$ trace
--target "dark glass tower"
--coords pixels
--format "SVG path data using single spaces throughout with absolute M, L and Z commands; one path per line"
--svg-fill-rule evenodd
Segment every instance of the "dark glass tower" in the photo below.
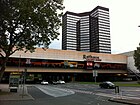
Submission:
M 110 28 L 109 13 L 109 9 L 104 7 L 98 6 L 89 12 L 80 13 L 66 12 L 63 16 L 62 23 L 63 21 L 62 32 L 62 49 L 65 50 L 72 50 L 85 51 L 101 53 L 111 53 L 111 49 L 110 32 Z

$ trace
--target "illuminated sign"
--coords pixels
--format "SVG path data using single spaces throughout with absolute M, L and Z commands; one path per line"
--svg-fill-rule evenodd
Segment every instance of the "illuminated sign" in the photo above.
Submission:
M 86 56 L 88 55 L 83 55 L 83 59 L 85 59 L 87 61 L 101 61 L 101 59 L 99 57 L 90 55 Z

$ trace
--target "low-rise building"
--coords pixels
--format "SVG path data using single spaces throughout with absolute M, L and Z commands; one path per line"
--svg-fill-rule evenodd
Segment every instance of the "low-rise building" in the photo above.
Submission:
M 97 81 L 101 81 L 110 80 L 110 81 L 123 80 L 123 78 L 127 78 L 127 72 L 128 74 L 127 67 L 127 56 L 118 54 L 95 53 L 93 52 L 85 52 L 69 50 L 64 50 L 48 49 L 44 50 L 41 48 L 37 48 L 33 53 L 21 51 L 18 51 L 11 55 L 7 63 L 7 68 L 6 68 L 3 80 L 8 80 L 8 78 L 11 72 L 18 72 L 22 74 L 27 68 L 27 77 L 26 81 L 35 82 L 43 80 L 49 80 L 47 81 L 55 80 L 76 81 L 94 81 L 94 71 L 96 71 Z

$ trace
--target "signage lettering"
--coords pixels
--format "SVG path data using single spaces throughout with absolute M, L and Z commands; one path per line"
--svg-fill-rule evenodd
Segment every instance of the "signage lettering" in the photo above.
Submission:
M 90 55 L 86 56 L 88 55 L 83 55 L 83 59 L 86 59 L 88 61 L 101 61 L 101 59 L 99 57 Z

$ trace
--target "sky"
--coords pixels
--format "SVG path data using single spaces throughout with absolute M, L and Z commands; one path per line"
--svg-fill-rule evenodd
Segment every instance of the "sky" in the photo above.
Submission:
M 140 0 L 64 0 L 64 4 L 65 8 L 63 11 L 64 14 L 67 11 L 78 13 L 87 12 L 92 10 L 97 6 L 102 6 L 108 8 L 109 8 L 110 22 L 110 27 L 111 45 L 111 53 L 113 54 L 117 54 L 135 50 L 139 46 L 140 40 L 140 27 L 138 27 L 140 24 Z M 62 45 L 62 29 L 61 27 L 59 31 L 60 33 L 59 40 L 54 40 L 50 46 L 48 47 L 50 48 L 57 49 L 61 49 Z

